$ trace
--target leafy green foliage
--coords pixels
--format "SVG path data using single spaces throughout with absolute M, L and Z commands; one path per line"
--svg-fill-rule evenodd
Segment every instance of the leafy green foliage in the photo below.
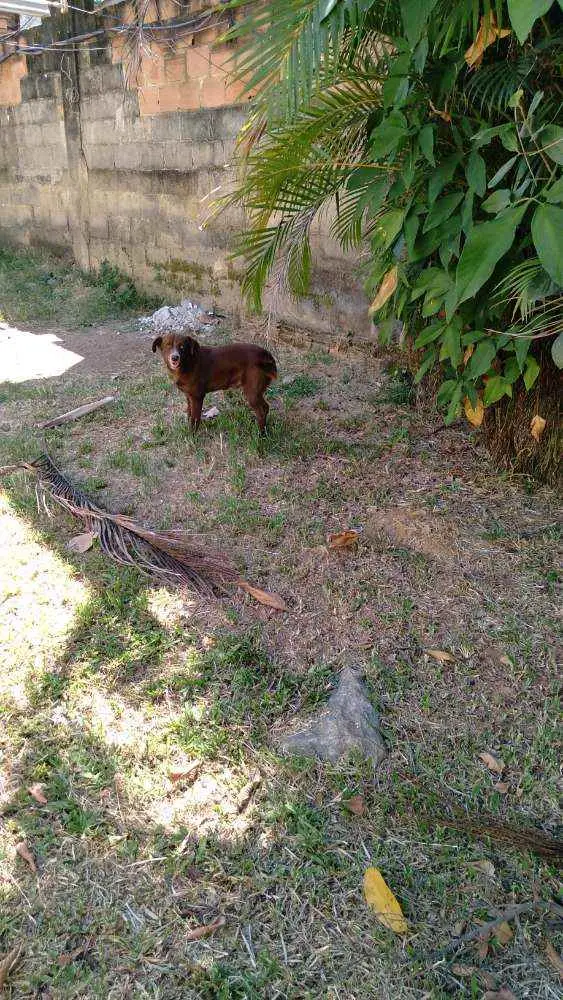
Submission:
M 515 382 L 528 391 L 539 375 L 535 340 L 558 335 L 563 325 L 562 129 L 556 123 L 562 43 L 556 4 L 541 0 L 477 0 L 384 0 L 309 0 L 245 5 L 236 0 L 230 6 L 245 13 L 230 35 L 242 41 L 239 71 L 255 92 L 256 117 L 247 130 L 248 145 L 244 176 L 229 201 L 243 205 L 251 224 L 238 249 L 246 264 L 245 291 L 258 309 L 266 282 L 272 281 L 279 292 L 306 292 L 311 259 L 309 233 L 314 220 L 329 204 L 337 202 L 332 232 L 345 248 L 364 247 L 366 286 L 383 341 L 398 317 L 423 353 L 416 381 L 438 365 L 444 380 L 437 398 L 449 421 L 456 417 L 464 400 L 489 405 L 512 393 Z M 393 295 L 378 294 L 386 276 L 397 273 Z M 476 61 L 465 58 L 470 47 L 479 49 Z

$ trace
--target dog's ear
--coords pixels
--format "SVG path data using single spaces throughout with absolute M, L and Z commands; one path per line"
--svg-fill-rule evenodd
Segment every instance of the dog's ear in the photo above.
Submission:
M 193 360 L 196 358 L 200 350 L 200 346 L 197 340 L 189 335 L 184 338 L 183 348 L 183 352 L 185 356 L 190 358 Z
M 162 344 L 162 336 L 158 336 L 153 340 L 152 345 L 152 349 L 153 353 L 156 353 L 157 348 L 160 348 Z

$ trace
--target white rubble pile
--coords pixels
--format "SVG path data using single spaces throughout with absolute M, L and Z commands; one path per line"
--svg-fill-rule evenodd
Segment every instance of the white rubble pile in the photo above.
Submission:
M 155 311 L 151 316 L 142 317 L 139 321 L 140 329 L 153 335 L 172 333 L 183 333 L 189 331 L 199 333 L 211 333 L 218 322 L 213 312 L 205 310 L 200 306 L 186 299 L 176 306 L 164 306 Z

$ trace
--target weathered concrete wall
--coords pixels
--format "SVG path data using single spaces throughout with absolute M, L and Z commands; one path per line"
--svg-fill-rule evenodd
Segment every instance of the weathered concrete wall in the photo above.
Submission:
M 199 17 L 211 26 L 193 33 L 164 30 L 148 41 L 140 64 L 135 65 L 126 36 L 107 30 L 72 46 L 52 47 L 67 38 L 94 31 L 118 22 L 75 12 L 52 17 L 22 39 L 22 44 L 48 46 L 43 54 L 18 54 L 0 63 L 0 239 L 11 244 L 41 245 L 70 250 L 83 267 L 97 267 L 104 259 L 116 264 L 143 288 L 172 298 L 189 295 L 234 311 L 241 308 L 240 277 L 228 254 L 245 221 L 234 208 L 203 225 L 213 197 L 227 189 L 233 174 L 232 161 L 236 136 L 247 115 L 240 87 L 229 82 L 226 67 L 232 53 L 230 46 L 216 44 L 226 22 L 213 23 L 205 4 L 192 2 L 176 21 Z M 329 236 L 325 226 L 318 225 L 313 236 L 316 264 L 311 296 L 300 305 L 285 304 L 282 313 L 287 321 L 330 333 L 365 336 L 369 328 L 364 297 L 356 276 L 357 262 L 345 258 Z M 131 19 L 126 4 L 110 8 L 120 18 Z M 165 20 L 178 6 L 166 11 L 161 3 L 159 25 L 171 24 Z

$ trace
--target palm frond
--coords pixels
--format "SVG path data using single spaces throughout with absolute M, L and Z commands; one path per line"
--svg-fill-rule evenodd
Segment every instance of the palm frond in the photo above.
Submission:
M 496 287 L 494 299 L 496 304 L 504 304 L 512 307 L 512 318 L 519 316 L 524 322 L 538 308 L 538 304 L 543 302 L 556 292 L 556 288 L 551 279 L 536 256 L 532 256 L 514 266 Z
M 177 531 L 156 532 L 123 515 L 112 514 L 93 503 L 83 491 L 68 480 L 47 455 L 43 454 L 34 462 L 23 462 L 0 471 L 14 471 L 19 468 L 37 475 L 37 497 L 39 506 L 48 512 L 47 504 L 50 499 L 83 522 L 87 530 L 98 537 L 102 551 L 116 562 L 133 567 L 165 584 L 185 585 L 194 593 L 210 596 L 216 589 L 223 589 L 228 582 L 238 581 L 239 575 L 228 560 L 211 554 L 193 540 Z
M 474 72 L 465 74 L 464 94 L 468 104 L 483 113 L 487 112 L 489 116 L 493 111 L 503 112 L 508 108 L 510 100 L 516 91 L 520 89 L 530 92 L 531 87 L 528 81 L 536 60 L 533 54 L 524 54 L 514 61 L 503 60 L 486 65 Z

